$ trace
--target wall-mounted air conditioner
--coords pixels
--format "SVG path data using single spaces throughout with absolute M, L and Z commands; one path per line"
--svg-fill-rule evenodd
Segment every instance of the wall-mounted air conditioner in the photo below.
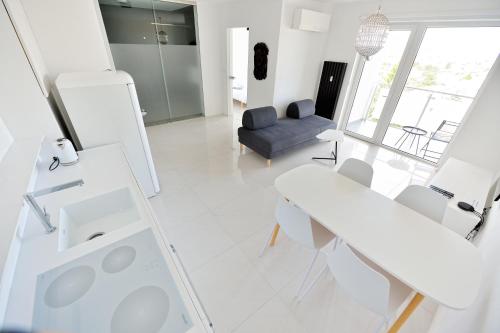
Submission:
M 294 13 L 293 28 L 306 31 L 321 32 L 325 32 L 329 30 L 331 15 L 311 10 L 305 9 L 301 9 L 297 8 Z

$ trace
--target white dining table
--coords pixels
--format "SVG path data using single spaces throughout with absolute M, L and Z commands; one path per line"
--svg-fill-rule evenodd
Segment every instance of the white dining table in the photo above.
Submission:
M 275 186 L 278 192 L 348 244 L 392 275 L 416 291 L 416 295 L 387 332 L 396 333 L 417 307 L 424 297 L 428 297 L 445 306 L 455 309 L 463 309 L 472 304 L 477 295 L 481 279 L 481 254 L 475 246 L 453 231 L 405 206 L 328 168 L 316 165 L 303 165 L 280 175 L 275 181 Z M 272 238 L 273 245 L 279 228 L 275 228 L 276 233 Z

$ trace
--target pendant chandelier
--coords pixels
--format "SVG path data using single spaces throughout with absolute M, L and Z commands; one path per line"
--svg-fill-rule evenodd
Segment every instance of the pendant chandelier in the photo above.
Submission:
M 380 51 L 384 45 L 389 29 L 389 21 L 386 16 L 381 13 L 379 5 L 377 13 L 369 16 L 365 19 L 362 22 L 357 35 L 355 43 L 355 48 L 357 52 L 367 60 L 373 55 Z

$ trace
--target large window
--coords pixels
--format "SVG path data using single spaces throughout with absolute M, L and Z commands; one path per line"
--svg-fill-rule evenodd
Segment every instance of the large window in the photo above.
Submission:
M 456 26 L 432 26 L 419 25 L 410 31 L 402 30 L 390 32 L 387 45 L 379 54 L 367 62 L 362 61 L 358 70 L 360 74 L 356 91 L 352 93 L 349 116 L 346 123 L 346 131 L 354 135 L 404 152 L 432 162 L 437 162 L 461 123 L 465 114 L 476 95 L 487 74 L 500 53 L 500 27 Z
M 386 101 L 401 59 L 411 32 L 403 29 L 402 31 L 390 31 L 384 48 L 370 59 L 370 61 L 363 63 L 362 73 L 358 83 L 354 101 L 353 102 L 347 125 L 347 130 L 369 138 L 373 137 L 378 121 L 380 117 Z

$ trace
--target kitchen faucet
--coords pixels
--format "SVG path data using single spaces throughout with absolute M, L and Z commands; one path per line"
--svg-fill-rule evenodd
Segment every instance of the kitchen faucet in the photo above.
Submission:
M 51 233 L 56 230 L 55 226 L 51 224 L 50 219 L 50 215 L 46 212 L 45 207 L 42 209 L 37 202 L 35 198 L 41 196 L 56 192 L 73 187 L 78 186 L 82 186 L 84 183 L 82 179 L 70 182 L 40 190 L 24 194 L 23 197 L 26 202 L 33 211 L 45 229 L 47 233 Z

